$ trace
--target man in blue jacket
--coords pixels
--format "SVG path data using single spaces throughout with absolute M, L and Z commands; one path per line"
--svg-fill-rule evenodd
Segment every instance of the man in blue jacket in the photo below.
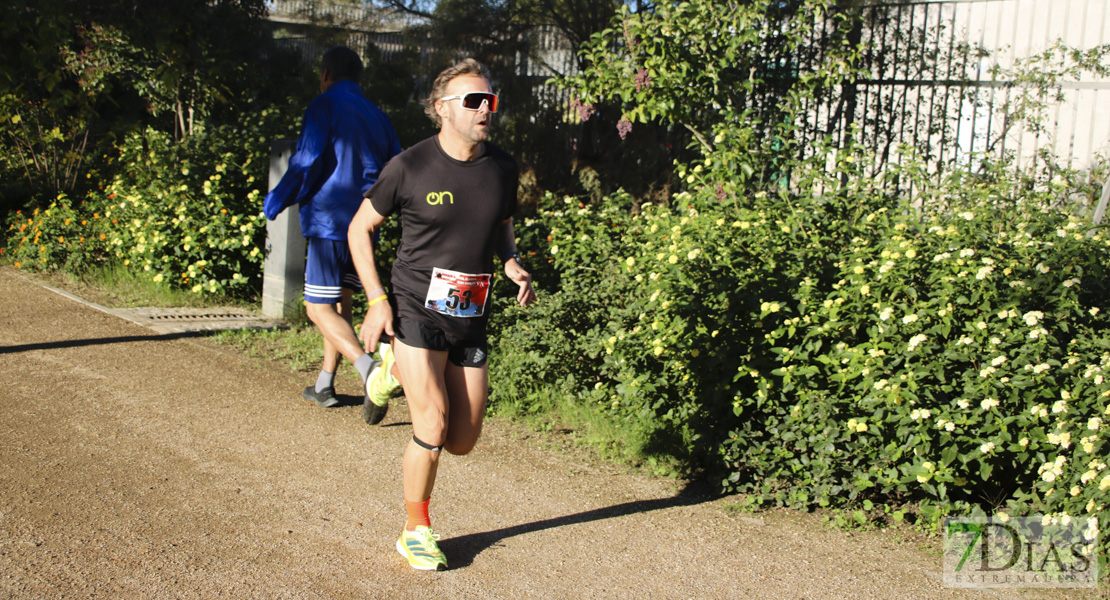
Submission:
M 324 53 L 320 81 L 321 94 L 310 103 L 304 115 L 302 132 L 286 173 L 264 200 L 264 215 L 272 221 L 286 207 L 298 204 L 302 232 L 308 243 L 304 295 L 308 316 L 324 336 L 324 361 L 316 383 L 306 388 L 302 396 L 324 407 L 333 407 L 339 404 L 334 391 L 334 381 L 340 355 L 352 360 L 362 377 L 365 388 L 371 372 L 377 364 L 363 349 L 353 331 L 351 302 L 353 295 L 361 286 L 347 243 L 348 225 L 361 204 L 364 193 L 374 184 L 387 161 L 402 151 L 399 140 L 387 116 L 364 96 L 358 82 L 364 66 L 357 53 L 346 47 L 335 47 Z M 385 293 L 382 289 L 367 292 L 368 301 Z

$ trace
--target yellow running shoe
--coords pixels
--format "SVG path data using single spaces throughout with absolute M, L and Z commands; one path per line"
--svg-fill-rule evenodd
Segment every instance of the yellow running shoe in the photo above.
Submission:
M 417 570 L 440 571 L 448 569 L 445 556 L 439 549 L 436 542 L 439 538 L 430 527 L 419 525 L 412 531 L 405 528 L 396 543 L 396 550 L 409 561 L 410 566 Z
M 382 361 L 376 361 L 365 383 L 365 392 L 363 410 L 364 419 L 370 425 L 375 425 L 381 422 L 388 409 L 390 399 L 399 393 L 400 385 L 391 372 L 395 361 L 393 352 L 390 344 L 381 344 L 380 354 Z

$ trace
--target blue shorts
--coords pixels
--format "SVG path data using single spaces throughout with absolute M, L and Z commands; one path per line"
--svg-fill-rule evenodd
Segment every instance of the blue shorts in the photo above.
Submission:
M 305 274 L 304 299 L 306 303 L 321 304 L 335 304 L 341 301 L 343 288 L 358 291 L 362 286 L 353 262 L 348 244 L 344 241 L 309 238 Z

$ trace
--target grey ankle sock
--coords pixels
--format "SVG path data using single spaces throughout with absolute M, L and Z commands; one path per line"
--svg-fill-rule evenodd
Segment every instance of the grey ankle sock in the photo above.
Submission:
M 320 371 L 315 386 L 315 390 L 318 394 L 325 389 L 334 387 L 335 373 L 329 373 L 323 370 Z
M 355 361 L 354 365 L 361 375 L 364 382 L 366 381 L 374 362 L 373 358 L 368 354 L 364 354 Z

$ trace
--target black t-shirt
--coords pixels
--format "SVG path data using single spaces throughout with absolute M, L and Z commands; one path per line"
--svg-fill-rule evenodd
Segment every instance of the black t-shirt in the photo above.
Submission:
M 429 308 L 429 298 L 441 298 L 454 308 L 470 308 L 472 299 L 468 290 L 465 298 L 445 296 L 447 285 L 432 286 L 433 273 L 436 268 L 468 275 L 493 274 L 495 245 L 499 228 L 517 209 L 518 168 L 514 159 L 505 151 L 487 142 L 483 156 L 473 161 L 459 161 L 448 156 L 440 146 L 436 135 L 413 146 L 387 163 L 376 183 L 366 194 L 377 212 L 385 217 L 399 211 L 402 224 L 402 235 L 391 277 L 397 316 L 417 319 L 441 329 L 450 335 L 466 340 L 483 339 L 492 303 L 486 295 L 482 316 L 456 316 Z

